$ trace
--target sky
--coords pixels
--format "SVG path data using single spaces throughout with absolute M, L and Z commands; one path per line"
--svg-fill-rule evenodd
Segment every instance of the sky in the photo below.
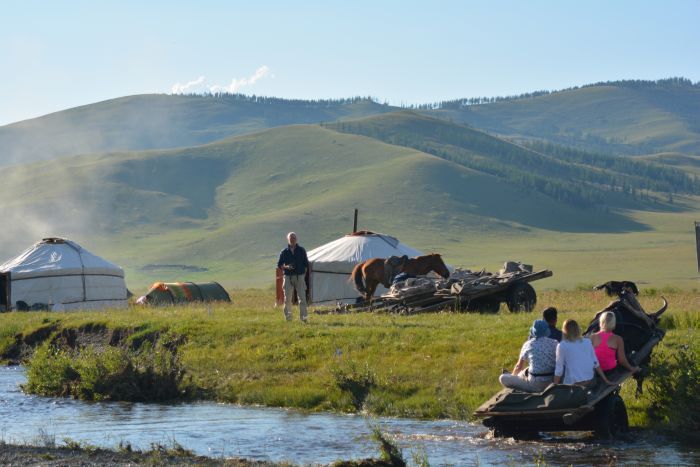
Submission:
M 700 82 L 700 0 L 632 1 L 402 1 L 207 1 L 64 1 L 8 0 L 1 3 L 0 16 L 0 126 L 81 105 L 133 94 L 224 91 L 289 98 L 316 99 L 367 96 L 396 105 L 425 103 L 468 97 L 511 95 L 539 90 L 553 90 L 602 81 L 625 79 L 658 79 L 680 76 Z

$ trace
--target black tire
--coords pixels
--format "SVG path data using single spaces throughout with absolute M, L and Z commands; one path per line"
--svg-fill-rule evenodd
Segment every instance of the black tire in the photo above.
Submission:
M 508 292 L 508 296 L 506 302 L 508 307 L 511 312 L 518 312 L 522 311 L 531 312 L 535 307 L 537 301 L 535 289 L 529 284 L 525 282 L 518 282 L 512 286 Z
M 624 401 L 617 393 L 613 393 L 597 404 L 595 414 L 596 417 L 594 430 L 597 437 L 603 439 L 610 439 L 628 431 L 629 427 L 628 417 L 626 407 Z
M 500 308 L 500 302 L 498 299 L 490 298 L 480 298 L 469 301 L 467 308 L 466 306 L 467 311 L 477 311 L 481 313 L 497 313 Z

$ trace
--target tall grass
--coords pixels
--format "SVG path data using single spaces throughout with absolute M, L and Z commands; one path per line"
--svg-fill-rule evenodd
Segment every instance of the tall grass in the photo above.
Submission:
M 89 381 L 97 381 L 96 374 L 125 374 L 120 362 L 129 360 L 134 368 L 143 368 L 141 361 L 153 340 L 132 337 L 155 332 L 159 336 L 183 336 L 181 340 L 167 345 L 177 349 L 178 370 L 183 372 L 188 394 L 236 403 L 291 407 L 317 411 L 328 410 L 346 412 L 362 410 L 372 414 L 422 418 L 469 419 L 475 408 L 499 389 L 498 377 L 503 367 L 512 367 L 533 319 L 540 317 L 538 313 L 512 314 L 506 311 L 493 315 L 442 313 L 401 316 L 376 313 L 311 315 L 309 324 L 284 321 L 281 310 L 272 306 L 274 298 L 272 291 L 251 290 L 234 293 L 234 304 L 207 304 L 149 309 L 139 308 L 109 312 L 37 313 L 9 313 L 0 315 L 0 330 L 12 326 L 20 332 L 14 336 L 15 342 L 45 324 L 42 319 L 57 319 L 54 336 L 68 329 L 96 329 L 90 324 L 101 323 L 109 330 L 120 329 L 123 335 L 132 332 L 119 349 L 85 350 L 83 356 L 65 349 L 59 351 L 40 346 L 30 364 L 28 390 L 41 393 L 74 394 L 76 390 L 54 381 L 78 379 L 72 372 L 77 372 L 90 390 Z M 697 347 L 699 339 L 697 297 L 694 293 L 674 292 L 667 295 L 670 305 L 663 322 L 669 325 L 669 330 L 658 351 L 669 345 L 689 343 Z M 558 306 L 560 322 L 570 317 L 585 324 L 611 300 L 599 292 L 578 290 L 540 293 L 538 310 L 550 305 Z M 647 399 L 633 400 L 633 383 L 627 383 L 623 389 L 633 424 L 642 425 L 650 422 L 646 410 L 651 402 Z M 662 305 L 659 296 L 643 296 L 639 299 L 649 312 Z M 41 385 L 33 385 L 34 373 L 43 381 Z
M 147 344 L 137 351 L 122 347 L 103 347 L 91 345 L 78 349 L 69 350 L 58 348 L 48 342 L 41 345 L 35 352 L 28 366 L 27 376 L 28 380 L 24 388 L 28 392 L 50 396 L 68 396 L 89 400 L 163 401 L 188 397 L 190 393 L 189 388 L 184 380 L 184 371 L 175 352 L 158 343 L 154 346 Z

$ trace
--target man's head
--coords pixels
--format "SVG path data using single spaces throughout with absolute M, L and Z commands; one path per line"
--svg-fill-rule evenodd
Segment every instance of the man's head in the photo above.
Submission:
M 293 247 L 295 247 L 297 243 L 297 237 L 295 232 L 289 232 L 287 235 L 287 240 L 289 245 Z
M 557 309 L 554 307 L 548 307 L 543 310 L 543 314 L 542 315 L 544 320 L 550 325 L 556 326 L 557 320 Z

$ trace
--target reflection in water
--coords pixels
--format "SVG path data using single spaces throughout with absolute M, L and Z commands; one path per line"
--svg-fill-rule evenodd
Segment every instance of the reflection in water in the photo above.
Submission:
M 579 463 L 607 465 L 612 462 L 622 465 L 654 464 L 693 465 L 700 463 L 700 454 L 672 443 L 666 439 L 648 437 L 637 442 L 605 445 L 578 438 L 564 439 L 550 438 L 537 442 L 517 442 L 510 439 L 495 441 L 481 425 L 453 421 L 426 421 L 329 414 L 309 414 L 279 409 L 242 407 L 208 402 L 180 404 L 107 403 L 91 403 L 67 399 L 46 398 L 22 394 L 18 386 L 25 380 L 24 371 L 21 367 L 0 368 L 0 434 L 6 442 L 33 442 L 39 435 L 53 437 L 59 445 L 64 437 L 113 449 L 119 442 L 129 442 L 136 449 L 148 449 L 151 443 L 169 444 L 174 440 L 198 454 L 215 457 L 230 456 L 277 461 L 286 460 L 296 463 L 329 463 L 339 459 L 354 459 L 378 456 L 378 448 L 371 438 L 372 427 L 378 425 L 392 436 L 403 449 L 405 458 L 410 461 L 413 453 L 427 457 L 431 465 L 501 465 L 505 463 L 531 464 L 540 459 L 551 465 Z

